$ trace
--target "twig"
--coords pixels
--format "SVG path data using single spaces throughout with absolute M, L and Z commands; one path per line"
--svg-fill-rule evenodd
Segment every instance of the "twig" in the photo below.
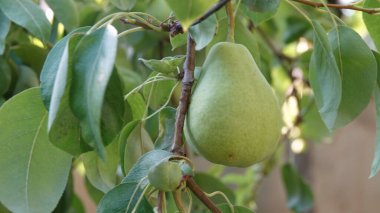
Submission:
M 222 213 L 215 205 L 200 188 L 191 177 L 187 181 L 187 186 L 196 196 L 199 200 L 211 210 L 211 212 L 216 213 Z
M 159 191 L 158 194 L 157 210 L 158 213 L 163 213 L 164 202 L 165 196 L 164 198 L 165 194 L 163 191 Z
M 190 99 L 191 91 L 194 80 L 195 58 L 195 41 L 191 37 L 189 33 L 187 40 L 187 51 L 186 58 L 184 66 L 184 76 L 182 80 L 182 87 L 178 110 L 176 117 L 174 137 L 173 144 L 171 150 L 173 153 L 182 155 L 183 153 L 182 149 L 183 141 L 183 130 L 186 113 L 187 113 Z
M 201 17 L 192 24 L 192 26 L 196 25 L 200 23 L 216 12 L 223 7 L 226 3 L 230 1 L 231 0 L 221 0 L 211 8 Z
M 318 8 L 328 6 L 326 7 L 341 9 L 347 9 L 359 11 L 364 12 L 370 14 L 375 14 L 380 13 L 380 8 L 366 8 L 360 7 L 350 4 L 346 5 L 334 4 L 325 4 L 318 2 L 314 2 L 307 0 L 290 0 L 292 1 L 300 3 L 314 7 Z

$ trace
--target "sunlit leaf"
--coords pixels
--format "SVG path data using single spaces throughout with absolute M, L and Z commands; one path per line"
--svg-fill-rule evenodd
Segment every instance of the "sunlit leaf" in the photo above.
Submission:
M 58 149 L 49 143 L 47 133 L 47 113 L 43 105 L 39 88 L 34 88 L 23 92 L 6 102 L 0 109 L 0 166 L 2 170 L 0 174 L 0 199 L 7 208 L 14 212 L 51 212 L 57 204 L 65 188 L 68 178 L 71 165 L 71 156 Z
M 83 137 L 86 143 L 95 148 L 99 155 L 103 158 L 105 158 L 105 153 L 102 136 L 101 135 L 101 116 L 104 97 L 108 81 L 111 76 L 113 70 L 117 47 L 117 32 L 115 28 L 111 26 L 107 26 L 85 36 L 80 41 L 74 53 L 73 66 L 73 74 L 72 85 L 70 93 L 70 103 L 75 116 L 79 118 Z
M 75 0 L 63 0 L 65 1 L 59 0 L 46 0 L 46 2 L 53 11 L 56 17 L 68 30 L 72 30 L 79 25 L 79 13 L 76 5 L 74 1 Z

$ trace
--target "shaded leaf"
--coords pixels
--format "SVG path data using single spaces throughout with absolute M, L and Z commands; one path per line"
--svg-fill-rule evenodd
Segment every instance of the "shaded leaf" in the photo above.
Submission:
M 284 186 L 286 190 L 287 198 L 287 206 L 291 209 L 296 212 L 304 212 L 312 208 L 314 200 L 312 192 L 309 186 L 302 178 L 293 167 L 289 164 L 285 164 L 282 168 L 282 177 Z
M 46 17 L 44 13 L 33 1 L 29 0 L 0 0 L 0 10 L 13 22 L 25 28 L 38 38 L 44 42 L 48 41 L 51 28 L 50 24 Z
M 72 86 L 70 92 L 70 104 L 75 116 L 79 118 L 83 137 L 86 143 L 95 148 L 95 149 L 102 158 L 105 158 L 105 153 L 100 125 L 101 125 L 101 117 L 103 101 L 108 81 L 112 73 L 117 49 L 117 32 L 115 28 L 111 26 L 107 26 L 85 36 L 80 41 L 74 53 L 73 66 L 73 73 Z
M 138 186 L 138 183 L 123 183 L 117 186 L 111 190 L 102 198 L 97 207 L 96 213 L 126 213 L 132 212 L 132 210 L 135 206 L 137 202 L 139 197 L 141 196 L 145 186 L 143 187 Z M 142 212 L 141 210 L 136 212 Z
M 17 70 L 18 70 L 18 77 L 17 82 L 14 89 L 14 94 L 16 94 L 30 88 L 39 86 L 39 82 L 38 77 L 34 71 L 30 68 L 24 65 L 20 65 Z
M 242 3 L 246 5 L 252 10 L 259 12 L 268 12 L 277 10 L 278 7 L 280 3 L 280 0 L 243 0 Z
M 167 151 L 161 150 L 153 150 L 151 151 L 146 153 L 142 156 L 139 159 L 128 173 L 128 175 L 123 179 L 122 183 L 136 183 L 140 182 L 140 180 L 147 176 L 150 168 L 154 166 L 159 162 L 163 160 L 168 158 L 173 155 L 172 153 Z
M 374 91 L 375 100 L 376 116 L 376 141 L 374 157 L 372 162 L 371 169 L 370 178 L 374 177 L 379 171 L 380 169 L 380 90 L 379 85 L 376 85 L 376 87 Z
M 171 92 L 175 84 L 174 80 L 167 80 L 163 81 L 159 81 L 149 84 L 145 85 L 143 91 L 143 95 L 147 103 L 148 103 L 151 108 L 156 109 L 160 108 L 162 106 L 166 103 L 168 99 L 170 99 Z M 154 72 L 152 72 L 149 76 L 149 77 L 153 77 L 158 75 L 158 73 Z
M 363 20 L 369 33 L 375 44 L 378 50 L 380 50 L 380 26 L 379 24 L 380 20 L 380 16 L 376 15 L 366 14 L 368 13 L 363 13 Z M 369 8 L 380 8 L 380 2 L 375 0 L 365 0 L 364 5 L 364 7 Z
M 201 22 L 201 23 L 194 26 L 190 27 L 189 31 L 196 44 L 196 50 L 200 50 L 207 46 L 212 40 L 214 37 L 217 29 L 218 23 L 218 19 L 217 21 L 216 15 L 212 15 L 205 20 Z
M 236 213 L 254 213 L 254 212 L 246 207 L 242 206 L 237 206 L 235 205 L 233 206 L 234 210 L 233 212 Z M 221 212 L 226 213 L 232 213 L 231 207 L 226 203 L 224 204 L 217 205 L 218 208 Z M 208 210 L 207 213 L 212 212 Z
M 68 178 L 71 166 L 71 157 L 49 143 L 47 135 L 47 113 L 43 105 L 39 88 L 34 88 L 23 92 L 6 102 L 0 109 L 0 166 L 3 170 L 0 174 L 0 199 L 7 208 L 14 212 L 51 212 L 57 204 L 65 188 Z
M 140 93 L 132 93 L 132 94 L 128 96 L 127 101 L 132 113 L 132 116 L 133 120 L 141 120 L 144 116 L 146 108 L 146 104 L 143 97 Z
M 79 13 L 76 5 L 74 1 L 75 0 L 63 0 L 65 1 L 59 0 L 46 0 L 46 2 L 53 11 L 56 17 L 65 27 L 69 31 L 73 30 L 73 29 L 79 25 Z
M 312 25 L 314 29 L 314 49 L 311 57 L 309 71 L 309 78 L 315 97 L 318 110 L 321 115 L 323 121 L 330 131 L 332 131 L 337 117 L 342 94 L 342 82 L 338 66 L 334 57 L 332 48 L 329 43 L 327 35 L 321 25 L 317 22 L 313 20 Z
M 0 96 L 4 95 L 8 90 L 11 84 L 11 79 L 12 77 L 11 73 L 11 69 L 9 65 L 5 59 L 1 58 L 0 59 Z
M 122 10 L 128 10 L 132 9 L 135 5 L 137 1 L 138 0 L 110 0 L 110 2 L 118 8 Z
M 95 151 L 82 154 L 81 156 L 86 172 L 86 176 L 92 185 L 98 189 L 105 193 L 115 187 L 117 179 L 116 171 L 118 166 L 119 161 L 118 152 L 118 140 L 116 140 L 106 147 L 107 158 L 104 160 L 101 159 Z
M 235 197 L 234 192 L 223 183 L 222 184 L 221 180 L 215 177 L 205 173 L 197 173 L 193 176 L 195 181 L 202 189 L 202 190 L 208 193 L 211 193 L 215 191 L 220 191 L 224 193 L 232 203 L 235 203 Z M 225 199 L 220 196 L 216 196 L 211 198 L 214 202 L 218 204 L 225 203 Z
M 217 0 L 210 0 L 206 1 L 202 0 L 184 0 L 180 1 L 176 0 L 166 0 L 167 3 L 174 13 L 177 19 L 180 21 L 184 31 L 188 31 L 187 30 L 193 22 L 199 18 L 209 9 L 215 4 L 219 1 Z
M 329 32 L 328 36 L 331 47 L 336 59 L 342 78 L 342 92 L 341 101 L 339 106 L 337 118 L 335 122 L 334 129 L 345 125 L 350 122 L 359 115 L 369 103 L 376 82 L 377 70 L 377 65 L 376 60 L 371 50 L 358 34 L 355 31 L 348 27 L 342 26 L 338 26 Z
M 6 43 L 6 38 L 10 29 L 11 22 L 10 21 L 0 10 L 0 54 L 1 56 L 4 52 Z
M 39 73 L 43 66 L 43 64 L 48 54 L 48 49 L 46 48 L 40 47 L 36 45 L 28 43 L 18 45 L 14 48 L 12 48 L 12 52 L 13 52 L 19 57 L 23 64 L 31 68 L 37 72 L 35 73 Z
M 176 114 L 176 109 L 171 107 L 165 107 L 159 114 L 159 124 L 160 122 L 159 129 L 159 135 L 154 144 L 156 149 L 167 150 L 168 152 L 173 142 L 175 126 Z
M 187 33 L 182 33 L 184 34 L 179 34 L 175 36 L 174 37 L 170 36 L 170 41 L 172 48 L 172 50 L 174 50 L 180 47 L 185 45 L 187 42 Z
M 125 174 L 129 171 L 142 155 L 152 150 L 154 147 L 153 143 L 148 133 L 145 129 L 142 123 L 140 122 L 133 121 L 126 126 L 122 131 L 120 136 L 119 143 L 121 154 L 122 168 Z
M 183 63 L 185 59 L 185 55 L 180 55 L 176 56 L 169 56 L 162 59 L 161 60 L 153 59 L 147 60 L 142 58 L 138 59 L 143 62 L 145 66 L 149 68 L 150 70 L 161 73 L 166 74 L 176 75 L 178 72 L 178 67 Z

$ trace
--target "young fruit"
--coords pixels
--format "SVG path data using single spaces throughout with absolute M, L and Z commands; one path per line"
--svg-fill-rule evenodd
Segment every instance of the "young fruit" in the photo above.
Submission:
M 192 95 L 188 113 L 186 118 L 184 134 L 187 140 L 193 148 L 211 162 L 228 166 L 246 167 L 265 159 L 275 151 L 280 134 L 281 122 L 281 115 L 278 102 L 271 88 L 261 73 L 249 51 L 243 45 L 226 42 L 220 42 L 212 47 L 202 68 L 201 75 Z
M 158 190 L 168 192 L 175 191 L 180 184 L 180 183 L 182 179 L 182 172 L 180 167 L 177 163 L 169 161 L 165 161 L 158 164 L 150 169 L 148 175 L 148 179 L 151 185 L 158 189 Z

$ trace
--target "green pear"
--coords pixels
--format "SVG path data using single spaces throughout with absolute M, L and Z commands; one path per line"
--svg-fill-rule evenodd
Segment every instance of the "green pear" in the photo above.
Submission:
M 155 167 L 150 168 L 148 175 L 148 179 L 151 185 L 157 189 L 162 191 L 169 192 L 174 191 L 177 189 L 181 182 L 182 178 L 182 173 L 180 165 L 177 163 L 169 161 L 163 161 L 154 166 Z
M 207 56 L 203 66 L 200 78 L 196 85 L 190 101 L 189 111 L 186 117 L 184 132 L 187 142 L 200 154 L 213 163 L 238 167 L 246 167 L 263 160 L 275 152 L 281 132 L 281 114 L 278 102 L 270 86 L 265 79 L 247 48 L 240 44 L 221 42 L 213 46 Z

